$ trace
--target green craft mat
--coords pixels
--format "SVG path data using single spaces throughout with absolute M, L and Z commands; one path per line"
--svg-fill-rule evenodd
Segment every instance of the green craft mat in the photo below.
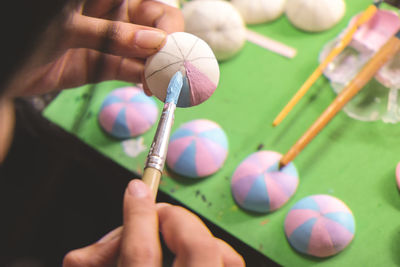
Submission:
M 361 122 L 350 118 L 342 111 L 333 120 L 306 148 L 294 161 L 300 175 L 299 187 L 293 198 L 282 208 L 269 214 L 258 214 L 245 212 L 236 205 L 231 194 L 230 182 L 233 172 L 242 160 L 260 148 L 285 153 L 289 149 L 335 97 L 327 80 L 322 77 L 281 125 L 273 129 L 271 125 L 274 118 L 317 65 L 318 55 L 325 43 L 333 39 L 347 24 L 351 16 L 366 8 L 371 1 L 353 0 L 347 2 L 346 14 L 341 23 L 329 31 L 313 34 L 301 32 L 292 26 L 285 16 L 269 24 L 254 26 L 249 28 L 299 49 L 296 58 L 288 59 L 247 42 L 243 50 L 233 59 L 220 63 L 221 76 L 219 85 L 213 96 L 200 106 L 176 110 L 173 131 L 183 123 L 194 119 L 205 118 L 219 123 L 226 132 L 229 140 L 229 155 L 222 169 L 212 176 L 197 180 L 173 177 L 167 172 L 163 177 L 160 189 L 186 205 L 263 254 L 284 266 L 400 266 L 400 198 L 395 179 L 395 168 L 400 159 L 400 124 L 386 124 L 381 121 L 371 122 Z M 356 221 L 356 234 L 352 243 L 343 251 L 335 256 L 323 259 L 312 258 L 298 253 L 291 248 L 285 237 L 283 224 L 286 215 L 293 204 L 302 198 L 314 194 L 328 194 L 343 200 L 353 211 Z M 141 173 L 148 150 L 155 132 L 156 126 L 139 138 L 128 140 L 139 148 L 145 146 L 145 150 L 136 157 L 130 157 L 123 151 L 122 142 L 109 137 L 100 129 L 97 120 L 98 111 L 106 94 L 114 88 L 128 84 L 118 81 L 111 81 L 98 84 L 82 123 L 75 134 L 88 144 L 127 169 Z M 70 132 L 86 100 L 90 85 L 62 92 L 44 112 L 45 116 Z M 163 104 L 157 100 L 160 111 Z

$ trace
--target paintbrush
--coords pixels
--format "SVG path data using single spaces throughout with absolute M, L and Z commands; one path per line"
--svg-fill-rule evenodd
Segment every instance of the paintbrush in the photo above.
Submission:
M 304 148 L 326 125 L 342 108 L 350 100 L 368 83 L 384 64 L 388 62 L 394 55 L 400 51 L 400 30 L 392 37 L 380 49 L 368 62 L 356 76 L 342 91 L 315 122 L 285 155 L 280 159 L 280 167 L 286 166 L 290 162 L 294 160 L 294 159 Z
M 168 146 L 170 134 L 174 119 L 174 113 L 183 84 L 183 74 L 178 70 L 171 79 L 168 86 L 165 102 L 163 109 L 152 144 L 149 151 L 146 162 L 142 179 L 150 188 L 153 193 L 154 199 L 156 198 L 159 184 L 164 167 Z
M 354 35 L 360 26 L 369 21 L 377 12 L 379 7 L 383 1 L 376 1 L 372 4 L 360 15 L 358 17 L 352 26 L 350 27 L 324 60 L 307 79 L 300 88 L 274 120 L 273 122 L 273 126 L 277 126 L 288 114 L 298 102 L 305 94 L 322 74 L 326 67 L 336 58 L 351 41 Z

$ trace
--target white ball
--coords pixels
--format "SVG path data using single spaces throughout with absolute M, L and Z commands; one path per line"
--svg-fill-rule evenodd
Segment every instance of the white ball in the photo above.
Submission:
M 286 14 L 290 22 L 295 26 L 300 29 L 305 31 L 316 32 L 323 31 L 329 29 L 338 23 L 344 15 L 346 8 L 344 0 L 287 0 L 286 9 Z
M 285 8 L 286 0 L 231 0 L 231 3 L 238 9 L 242 16 L 244 20 L 247 24 L 256 24 L 268 22 L 276 19 L 282 15 Z
M 246 40 L 246 30 L 244 22 L 240 14 L 234 6 L 228 2 L 224 1 L 208 0 L 186 2 L 182 9 L 185 22 L 185 31 L 195 35 L 207 42 L 210 46 L 218 60 L 225 60 L 233 56 L 241 50 Z
M 206 42 L 191 34 L 184 32 L 177 32 L 168 35 L 166 43 L 160 51 L 147 59 L 145 66 L 144 72 L 146 83 L 151 92 L 159 99 L 164 102 L 166 97 L 167 90 L 170 80 L 177 71 L 181 71 L 184 76 L 184 84 L 178 101 L 177 106 L 182 107 L 188 107 L 200 104 L 209 98 L 215 90 L 219 81 L 219 67 L 218 62 L 211 49 Z

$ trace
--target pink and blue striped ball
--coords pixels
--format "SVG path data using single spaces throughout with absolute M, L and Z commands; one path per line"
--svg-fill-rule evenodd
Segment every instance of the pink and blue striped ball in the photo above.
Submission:
M 113 137 L 121 139 L 125 139 L 138 136 L 149 130 L 156 121 L 158 116 L 158 109 L 155 101 L 151 98 L 145 95 L 141 88 L 129 86 L 116 89 L 110 92 L 103 102 L 98 117 L 99 122 L 102 128 Z
M 341 251 L 350 244 L 355 234 L 355 221 L 352 213 L 345 203 L 335 197 L 327 195 L 314 195 L 302 199 L 293 206 L 287 215 L 284 223 L 286 237 L 293 248 L 302 253 L 318 257 L 326 257 L 334 255 Z
M 283 155 L 273 151 L 259 151 L 250 155 L 240 163 L 233 175 L 231 182 L 231 188 L 233 196 L 237 204 L 243 209 L 256 212 L 265 213 L 276 210 L 285 204 L 296 191 L 298 184 L 298 175 L 297 170 L 291 162 L 280 170 L 279 167 L 279 161 Z
M 166 161 L 167 165 L 173 172 L 189 178 L 199 178 L 208 176 L 218 171 L 223 165 L 228 154 L 228 142 L 226 134 L 218 124 L 212 121 L 204 119 L 198 119 L 186 123 L 179 127 L 171 136 Z

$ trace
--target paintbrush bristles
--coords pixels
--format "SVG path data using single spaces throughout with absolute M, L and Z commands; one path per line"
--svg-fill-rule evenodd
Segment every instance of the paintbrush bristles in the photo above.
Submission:
M 328 107 L 324 112 L 305 133 L 288 152 L 284 155 L 280 161 L 280 165 L 281 167 L 286 165 L 294 159 L 304 148 L 327 124 L 342 108 L 350 100 L 367 84 L 383 65 L 391 59 L 396 53 L 400 51 L 400 39 L 396 36 L 394 36 L 383 46 L 363 68 L 352 81 L 351 81 Z
M 165 102 L 166 103 L 173 103 L 176 105 L 178 101 L 179 97 L 183 84 L 183 76 L 181 72 L 179 71 L 177 71 L 171 79 L 168 86 L 167 91 Z

